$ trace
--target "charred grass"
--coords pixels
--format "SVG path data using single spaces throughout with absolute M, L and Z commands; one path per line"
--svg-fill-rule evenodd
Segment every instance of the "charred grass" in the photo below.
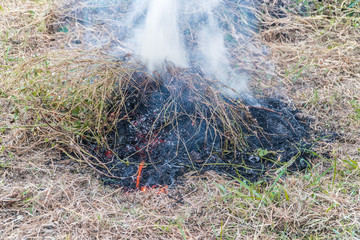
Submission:
M 340 136 L 334 140 L 323 143 L 314 153 L 318 156 L 312 163 L 312 168 L 303 172 L 285 176 L 286 167 L 272 174 L 273 181 L 251 183 L 242 179 L 228 180 L 211 171 L 200 177 L 189 174 L 184 177 L 182 186 L 169 190 L 169 194 L 159 194 L 156 189 L 145 192 L 126 193 L 103 185 L 82 157 L 63 158 L 62 150 L 76 149 L 78 138 L 91 135 L 94 141 L 105 142 L 103 131 L 113 127 L 104 107 L 108 96 L 114 91 L 115 83 L 132 84 L 132 69 L 98 50 L 71 49 L 76 35 L 86 30 L 79 26 L 63 26 L 64 14 L 58 4 L 46 1 L 3 1 L 0 5 L 1 50 L 0 73 L 0 237 L 4 239 L 41 239 L 45 238 L 66 239 L 251 239 L 360 239 L 359 193 L 360 185 L 359 159 L 360 155 L 360 60 L 359 5 L 357 1 L 273 1 L 261 4 L 257 12 L 262 28 L 255 38 L 255 42 L 267 45 L 268 54 L 253 54 L 251 60 L 245 67 L 254 77 L 251 86 L 256 94 L 264 96 L 281 96 L 291 102 L 313 119 L 312 128 L 319 133 L 337 132 Z

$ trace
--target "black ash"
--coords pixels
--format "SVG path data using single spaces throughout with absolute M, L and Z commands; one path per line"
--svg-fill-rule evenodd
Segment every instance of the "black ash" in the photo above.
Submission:
M 206 171 L 212 170 L 233 178 L 242 178 L 254 181 L 267 175 L 283 166 L 291 160 L 291 164 L 285 169 L 289 171 L 300 171 L 308 167 L 311 156 L 308 150 L 310 139 L 309 129 L 306 119 L 301 119 L 299 111 L 286 104 L 279 99 L 258 99 L 258 106 L 247 105 L 242 101 L 214 95 L 205 89 L 203 85 L 194 85 L 184 84 L 174 86 L 174 82 L 180 82 L 181 78 L 170 83 L 150 81 L 143 75 L 134 76 L 142 87 L 136 88 L 122 89 L 122 93 L 127 92 L 125 107 L 116 115 L 117 119 L 116 127 L 107 136 L 107 147 L 88 142 L 81 142 L 93 157 L 91 160 L 98 169 L 104 172 L 103 181 L 107 184 L 119 186 L 129 189 L 139 189 L 145 187 L 153 187 L 170 186 L 176 184 L 179 177 L 190 171 L 200 174 Z M 109 101 L 109 109 L 114 109 L 114 106 L 125 99 L 122 95 L 115 93 Z

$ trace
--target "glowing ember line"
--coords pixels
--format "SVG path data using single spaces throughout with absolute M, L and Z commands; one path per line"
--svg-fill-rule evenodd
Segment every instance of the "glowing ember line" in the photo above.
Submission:
M 142 169 L 144 165 L 144 161 L 142 161 L 139 166 L 138 175 L 137 174 L 136 188 L 139 189 L 139 187 L 141 176 Z

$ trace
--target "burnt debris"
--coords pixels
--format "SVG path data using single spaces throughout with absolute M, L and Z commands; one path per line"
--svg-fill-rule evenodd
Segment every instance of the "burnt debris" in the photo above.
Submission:
M 271 173 L 291 161 L 286 171 L 300 171 L 308 167 L 311 156 L 308 150 L 310 139 L 309 128 L 305 119 L 301 119 L 299 112 L 279 99 L 258 99 L 258 104 L 254 106 L 247 105 L 242 101 L 218 95 L 207 88 L 208 84 L 190 83 L 179 78 L 169 82 L 150 80 L 146 77 L 138 74 L 132 77 L 139 83 L 140 88 L 130 87 L 126 89 L 121 89 L 121 94 L 115 92 L 109 101 L 110 117 L 117 116 L 116 126 L 106 136 L 106 144 L 98 144 L 84 140 L 80 143 L 91 155 L 90 159 L 91 164 L 104 174 L 102 178 L 105 184 L 120 186 L 126 189 L 140 189 L 140 187 L 153 187 L 170 186 L 176 184 L 180 176 L 190 171 L 199 174 L 211 170 L 224 174 L 232 178 L 243 178 L 254 181 Z M 125 103 L 123 108 L 115 114 L 110 111 L 125 98 Z

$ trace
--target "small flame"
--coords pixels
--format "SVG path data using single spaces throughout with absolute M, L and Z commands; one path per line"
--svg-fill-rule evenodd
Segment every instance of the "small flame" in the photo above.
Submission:
M 142 170 L 144 165 L 144 161 L 142 161 L 139 166 L 138 175 L 137 174 L 136 188 L 139 189 L 140 189 L 139 187 L 141 176 Z M 140 190 L 143 191 L 143 189 Z
M 162 193 L 167 194 L 168 192 L 168 186 L 167 185 L 163 187 L 159 190 L 159 194 Z
M 163 186 L 165 187 L 162 187 L 155 193 L 160 194 L 167 194 L 168 192 L 168 186 Z M 158 187 L 157 186 L 149 187 L 144 186 L 139 189 L 142 192 L 146 192 L 152 189 L 158 189 Z
M 142 161 L 139 166 L 138 173 L 136 181 L 136 188 L 142 192 L 146 192 L 151 189 L 156 189 L 160 186 L 153 185 L 155 186 L 149 187 L 144 186 L 140 187 L 140 181 L 142 172 L 144 165 L 144 161 Z M 158 189 L 160 190 L 156 193 L 159 194 L 163 194 L 161 193 L 167 194 L 168 192 L 168 187 L 167 185 Z

